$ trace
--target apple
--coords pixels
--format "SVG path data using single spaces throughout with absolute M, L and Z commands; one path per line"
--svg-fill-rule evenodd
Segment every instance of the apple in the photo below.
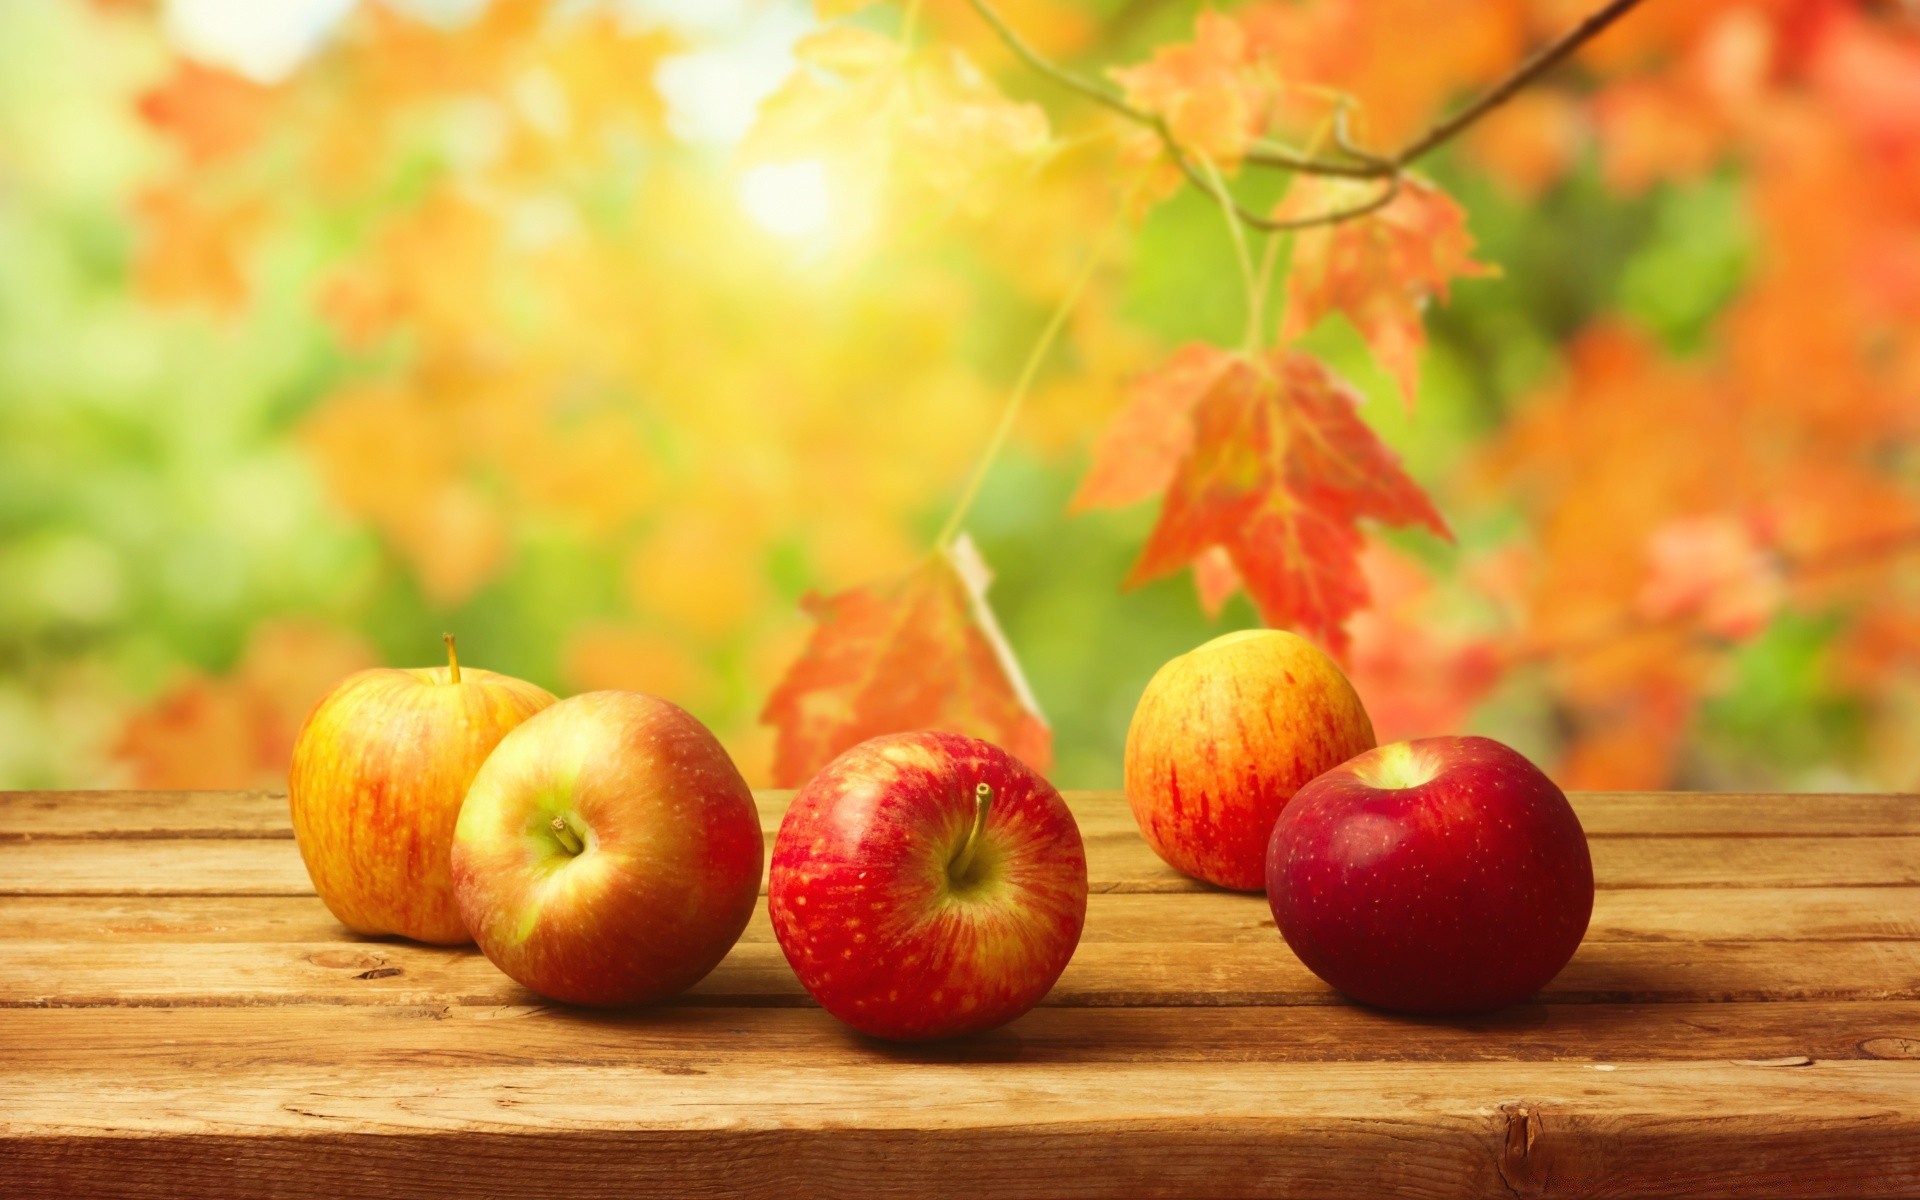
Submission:
M 1077 824 L 1057 791 L 1037 772 L 993 744 L 952 732 L 913 732 L 876 737 L 847 750 L 796 794 L 775 839 L 769 889 L 771 919 L 779 944 L 803 986 L 826 1010 L 853 1028 L 875 1037 L 913 1041 L 964 1035 L 1002 1025 L 1027 1011 L 1051 989 L 1078 945 L 1087 906 L 1087 863 Z
M 1273 830 L 1267 862 L 1268 897 L 1279 931 L 1303 963 L 1324 981 L 1362 1003 L 1411 1013 L 1464 1014 L 1490 1011 L 1532 996 L 1564 967 L 1585 935 L 1595 894 L 1589 848 L 1578 819 L 1562 791 L 1522 754 L 1484 737 L 1435 737 L 1382 746 L 1322 774 L 1295 793 Z
M 527 718 L 553 704 L 556 697 L 529 682 L 459 664 L 453 637 L 445 636 L 449 662 L 445 668 L 363 670 L 344 679 L 315 705 L 295 738 L 289 780 L 290 809 L 297 845 L 317 893 L 336 918 L 355 932 L 372 935 L 397 934 L 424 942 L 454 945 L 472 941 L 457 909 L 450 871 L 450 852 L 457 815 L 475 773 L 501 739 Z
M 1290 632 L 1261 629 L 1228 633 L 1164 664 L 1149 682 L 1132 718 L 1125 746 L 1123 789 L 1144 839 L 1165 862 L 1182 872 L 1226 888 L 1256 892 L 1264 886 L 1266 846 L 1275 820 L 1298 788 L 1326 770 L 1375 745 L 1373 728 L 1361 701 L 1337 665 L 1309 641 Z
M 509 977 L 543 996 L 574 1004 L 608 1006 L 648 1003 L 681 992 L 708 974 L 738 940 L 758 900 L 765 845 L 753 796 L 723 746 L 699 720 L 664 699 L 636 692 L 600 691 L 561 700 L 505 736 L 472 782 L 455 831 L 451 865 L 460 911 L 484 954 Z

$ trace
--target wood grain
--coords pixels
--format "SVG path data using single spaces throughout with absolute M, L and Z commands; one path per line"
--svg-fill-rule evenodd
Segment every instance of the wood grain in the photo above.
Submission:
M 1110 1196 L 1842 1196 L 1920 1194 L 1920 799 L 1888 796 L 1575 795 L 1601 883 L 1587 943 L 1537 1001 L 1469 1021 L 1412 1020 L 1351 1006 L 1306 972 L 1276 935 L 1263 898 L 1200 888 L 1153 859 L 1117 794 L 1074 795 L 1096 889 L 1082 946 L 1047 1003 L 1003 1030 L 956 1044 L 895 1048 L 856 1036 L 806 1001 L 759 914 L 726 962 L 680 1003 L 611 1015 L 546 1005 L 474 953 L 347 935 L 312 894 L 286 829 L 285 798 L 271 793 L 0 793 L 0 1195 L 512 1197 L 909 1195 Z M 763 827 L 775 829 L 787 795 L 761 796 Z
M 1264 1007 L 1037 1009 L 1004 1028 L 957 1042 L 895 1047 L 854 1034 L 818 1008 L 739 1009 L 669 1005 L 617 1013 L 536 1003 L 522 1005 L 27 1009 L 0 1010 L 0 1063 L 13 1071 L 57 1073 L 96 1070 L 71 1047 L 112 1043 L 115 1068 L 148 1076 L 239 1071 L 267 1065 L 324 1068 L 336 1062 L 379 1062 L 418 1072 L 445 1066 L 654 1063 L 700 1068 L 714 1061 L 808 1065 L 824 1070 L 856 1062 L 1098 1063 L 1571 1061 L 1581 1062 L 1815 1059 L 1920 1059 L 1920 1002 L 1520 1006 L 1476 1018 L 1415 1019 L 1353 1006 L 1316 1006 L 1277 1012 Z
M 1631 889 L 1599 891 L 1586 941 L 1894 941 L 1920 939 L 1920 888 Z M 240 941 L 312 942 L 353 939 L 314 896 L 32 896 L 0 896 L 0 944 L 17 940 Z M 1109 893 L 1090 896 L 1083 942 L 1266 943 L 1279 937 L 1264 896 L 1208 891 L 1174 899 L 1154 894 Z M 764 908 L 755 913 L 743 937 L 748 943 L 774 940 Z
M 1575 793 L 1569 796 L 1589 837 L 1732 836 L 1920 836 L 1920 800 L 1902 794 Z M 86 791 L 0 791 L 0 841 L 58 837 L 291 837 L 286 797 L 279 792 Z M 1116 791 L 1072 792 L 1068 798 L 1083 832 L 1090 834 L 1124 833 L 1136 828 L 1124 797 Z M 793 793 L 768 789 L 756 793 L 765 830 L 775 831 Z
M 531 1003 L 533 998 L 474 951 L 393 942 L 138 943 L 7 942 L 5 971 L 0 973 L 0 1006 L 217 1005 L 313 1003 L 426 1005 Z M 1588 943 L 1541 995 L 1561 1003 L 1920 999 L 1920 942 Z M 1276 939 L 1269 943 L 1083 943 L 1044 1004 L 1058 1006 L 1301 1005 L 1343 1003 Z M 810 1003 L 775 944 L 742 942 L 709 976 L 681 998 L 686 1004 L 791 1005 Z
M 31 1197 L 111 1192 L 135 1171 L 163 1196 L 256 1190 L 280 1196 L 418 1196 L 434 1194 L 756 1196 L 831 1194 L 1066 1196 L 1682 1196 L 1899 1194 L 1920 1186 L 1920 1062 L 1832 1061 L 1789 1067 L 1748 1063 L 1347 1063 L 1317 1070 L 1275 1071 L 1270 1064 L 1222 1062 L 1197 1072 L 1179 1064 L 913 1063 L 878 1058 L 832 1071 L 716 1059 L 695 1070 L 638 1056 L 624 1063 L 444 1066 L 427 1073 L 367 1062 L 257 1067 L 192 1075 L 99 1068 L 57 1077 L 82 1102 L 50 1105 L 43 1077 L 0 1070 L 0 1111 L 27 1114 L 8 1123 L 10 1194 Z M 1765 1154 L 1756 1154 L 1752 1130 L 1770 1130 Z
M 312 891 L 294 842 L 286 839 L 193 838 L 35 839 L 0 843 L 0 895 L 307 895 Z M 1591 844 L 1599 888 L 1766 888 L 1920 886 L 1920 837 L 1846 838 L 1788 836 L 1761 838 L 1679 837 L 1595 839 Z M 1178 894 L 1216 891 L 1167 867 L 1134 832 L 1086 837 L 1090 888 L 1097 892 Z

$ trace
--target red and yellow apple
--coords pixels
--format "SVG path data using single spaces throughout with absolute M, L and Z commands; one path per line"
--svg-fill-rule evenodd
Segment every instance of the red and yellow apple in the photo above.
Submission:
M 1297 791 L 1274 827 L 1268 855 L 1268 898 L 1280 932 L 1303 963 L 1327 983 L 1366 1004 L 1413 1013 L 1460 1014 L 1493 1010 L 1532 996 L 1564 967 L 1584 937 L 1595 895 L 1588 845 L 1576 814 L 1559 788 L 1519 752 L 1483 737 L 1435 737 L 1379 747 L 1327 772 Z
M 506 736 L 473 780 L 454 836 L 453 875 L 460 911 L 483 952 L 503 973 L 543 996 L 575 1004 L 607 1006 L 642 1004 L 677 994 L 708 974 L 738 940 L 757 902 L 764 855 L 763 836 L 752 794 L 719 740 L 693 716 L 663 699 L 636 692 L 602 691 L 562 699 Z
M 318 702 L 295 738 L 289 782 L 291 815 L 297 844 L 318 895 L 347 928 L 369 935 L 397 934 L 429 943 L 462 944 L 471 940 L 457 908 L 450 872 L 450 852 L 457 815 L 474 775 L 501 739 L 524 720 L 555 702 L 555 696 L 532 684 L 489 671 L 460 667 L 448 636 L 449 666 L 423 669 L 371 669 L 349 676 Z
M 1313 644 L 1291 632 L 1249 629 L 1224 635 L 1164 664 L 1150 681 L 1133 715 L 1125 747 L 1123 787 L 1144 839 L 1163 860 L 1181 872 L 1227 888 L 1256 891 L 1264 886 L 1265 853 L 1274 822 L 1297 789 L 1319 774 L 1376 744 L 1364 705 L 1336 664 Z
M 953 733 L 921 732 L 881 736 L 855 746 L 830 763 L 795 796 L 775 840 L 769 888 L 771 919 L 780 945 L 803 986 L 827 1011 L 862 1033 L 897 1040 L 926 1040 L 976 1032 L 1003 1024 L 1026 1012 L 1050 990 L 1074 952 L 1084 923 L 1088 892 L 1084 848 L 1076 823 L 1057 791 L 1033 769 L 989 743 Z

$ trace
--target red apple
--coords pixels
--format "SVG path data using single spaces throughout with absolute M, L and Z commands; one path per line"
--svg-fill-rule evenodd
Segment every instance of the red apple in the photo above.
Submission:
M 1332 659 L 1306 639 L 1280 630 L 1245 630 L 1226 634 L 1164 664 L 1147 685 L 1132 718 L 1125 745 L 1124 788 L 1142 837 L 1163 860 L 1181 872 L 1227 888 L 1256 891 L 1264 887 L 1266 847 L 1277 817 L 1299 786 L 1376 743 L 1372 727 L 1359 697 Z
M 504 738 L 472 782 L 455 832 L 451 867 L 460 910 L 484 954 L 506 974 L 544 997 L 585 1005 L 636 1005 L 679 993 L 708 974 L 738 940 L 757 902 L 765 846 L 752 794 L 723 747 L 699 720 L 665 700 L 641 693 L 604 691 L 563 699 Z
M 1267 860 L 1268 898 L 1280 932 L 1304 964 L 1327 983 L 1365 1004 L 1412 1013 L 1463 1014 L 1497 1009 L 1533 995 L 1565 966 L 1584 936 L 1595 896 L 1591 860 L 1582 827 L 1562 791 L 1523 755 L 1483 737 L 1436 737 L 1378 747 L 1319 776 L 1297 791 L 1274 827 Z
M 450 872 L 450 853 L 455 823 L 470 782 L 496 744 L 525 719 L 555 702 L 555 696 L 528 682 L 471 667 L 461 669 L 448 634 L 449 665 L 443 668 L 366 670 L 347 677 L 314 707 L 296 737 L 289 778 L 290 811 L 297 844 L 317 894 L 343 925 L 365 935 L 397 934 L 433 944 L 463 944 L 471 940 L 457 908 Z
M 772 924 L 782 949 L 804 987 L 830 1013 L 862 1033 L 898 1040 L 923 1040 L 967 1034 L 1001 1025 L 1026 1012 L 1050 990 L 1074 952 L 1086 917 L 1087 877 L 1084 849 L 1076 823 L 1056 789 L 1031 768 L 990 743 L 952 733 L 920 732 L 881 736 L 857 745 L 830 763 L 795 796 L 775 840 L 769 890 Z

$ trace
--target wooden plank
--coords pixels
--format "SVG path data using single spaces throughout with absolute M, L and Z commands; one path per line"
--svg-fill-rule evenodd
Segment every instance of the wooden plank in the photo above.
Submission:
M 1599 891 L 1587 941 L 1895 941 L 1920 939 L 1920 888 L 1727 889 L 1626 889 Z M 353 938 L 313 896 L 49 896 L 0 896 L 0 944 L 13 941 L 255 942 L 266 941 L 319 942 Z M 1185 895 L 1110 893 L 1091 895 L 1083 941 L 1090 943 L 1173 942 L 1265 944 L 1279 938 L 1264 896 L 1210 892 Z M 766 910 L 759 908 L 742 938 L 750 943 L 773 941 Z
M 1799 836 L 1920 836 L 1920 795 L 1866 793 L 1794 794 L 1662 792 L 1575 792 L 1568 795 L 1589 837 L 1743 836 L 1748 837 Z
M 127 840 L 39 839 L 0 843 L 0 895 L 314 895 L 295 843 L 290 839 L 263 840 L 230 838 L 172 840 L 144 838 Z
M 1789 1067 L 1744 1063 L 1349 1063 L 1336 1070 L 1275 1071 L 1270 1064 L 1054 1064 L 915 1061 L 909 1051 L 832 1071 L 716 1058 L 696 1069 L 646 1060 L 409 1069 L 404 1063 L 338 1062 L 321 1069 L 267 1063 L 219 1072 L 137 1071 L 106 1063 L 56 1076 L 0 1066 L 0 1110 L 9 1114 L 6 1151 L 10 1197 L 117 1193 L 138 1178 L 143 1195 L 270 1194 L 280 1197 L 471 1195 L 790 1196 L 815 1194 L 1139 1197 L 1638 1195 L 1683 1197 L 1897 1195 L 1920 1187 L 1920 1062 L 1833 1060 Z
M 5 968 L 0 973 L 0 1007 L 222 1005 L 318 1003 L 427 1005 L 531 1003 L 535 1000 L 474 951 L 387 941 L 161 943 L 7 942 Z M 1542 996 L 1563 1003 L 1644 1003 L 1785 1000 L 1867 1001 L 1920 999 L 1920 942 L 1587 943 Z M 1289 1005 L 1343 1003 L 1276 939 L 1269 944 L 1083 943 L 1045 1003 L 1057 1006 Z M 789 1005 L 809 1003 L 776 944 L 743 942 L 681 1001 L 694 1004 Z
M 282 1008 L 0 1009 L 0 1064 L 17 1073 L 87 1073 L 99 1067 L 73 1047 L 112 1045 L 115 1066 L 130 1073 L 194 1075 L 300 1064 L 320 1070 L 341 1062 L 379 1062 L 424 1072 L 446 1067 L 649 1062 L 698 1069 L 715 1060 L 808 1066 L 824 1071 L 871 1062 L 1096 1063 L 1590 1062 L 1885 1059 L 1920 1061 L 1920 1002 L 1624 1005 L 1523 1005 L 1471 1020 L 1416 1020 L 1356 1007 L 1164 1009 L 1037 1009 L 1007 1027 L 955 1042 L 898 1048 L 860 1037 L 817 1008 L 734 1009 L 678 1005 L 610 1014 L 558 1006 L 295 1006 Z
M 1590 837 L 1731 836 L 1920 836 L 1920 796 L 1897 794 L 1776 794 L 1647 792 L 1643 793 L 1572 793 L 1570 797 Z M 41 792 L 0 792 L 0 841 L 62 837 L 290 837 L 285 795 L 273 792 Z M 1122 794 L 1110 791 L 1067 793 L 1084 834 L 1122 834 L 1136 828 Z M 783 791 L 756 792 L 767 832 L 776 830 L 792 793 Z
M 0 791 L 0 842 L 52 838 L 292 838 L 287 795 L 262 791 Z
M 289 839 L 23 839 L 0 844 L 0 895 L 299 895 L 312 893 L 296 847 Z M 1760 838 L 1596 838 L 1592 843 L 1597 885 L 1602 888 L 1780 888 L 1920 885 L 1920 837 L 1848 838 L 1790 837 Z M 1196 893 L 1216 890 L 1168 868 L 1134 832 L 1087 837 L 1090 885 L 1095 892 L 1144 893 Z

